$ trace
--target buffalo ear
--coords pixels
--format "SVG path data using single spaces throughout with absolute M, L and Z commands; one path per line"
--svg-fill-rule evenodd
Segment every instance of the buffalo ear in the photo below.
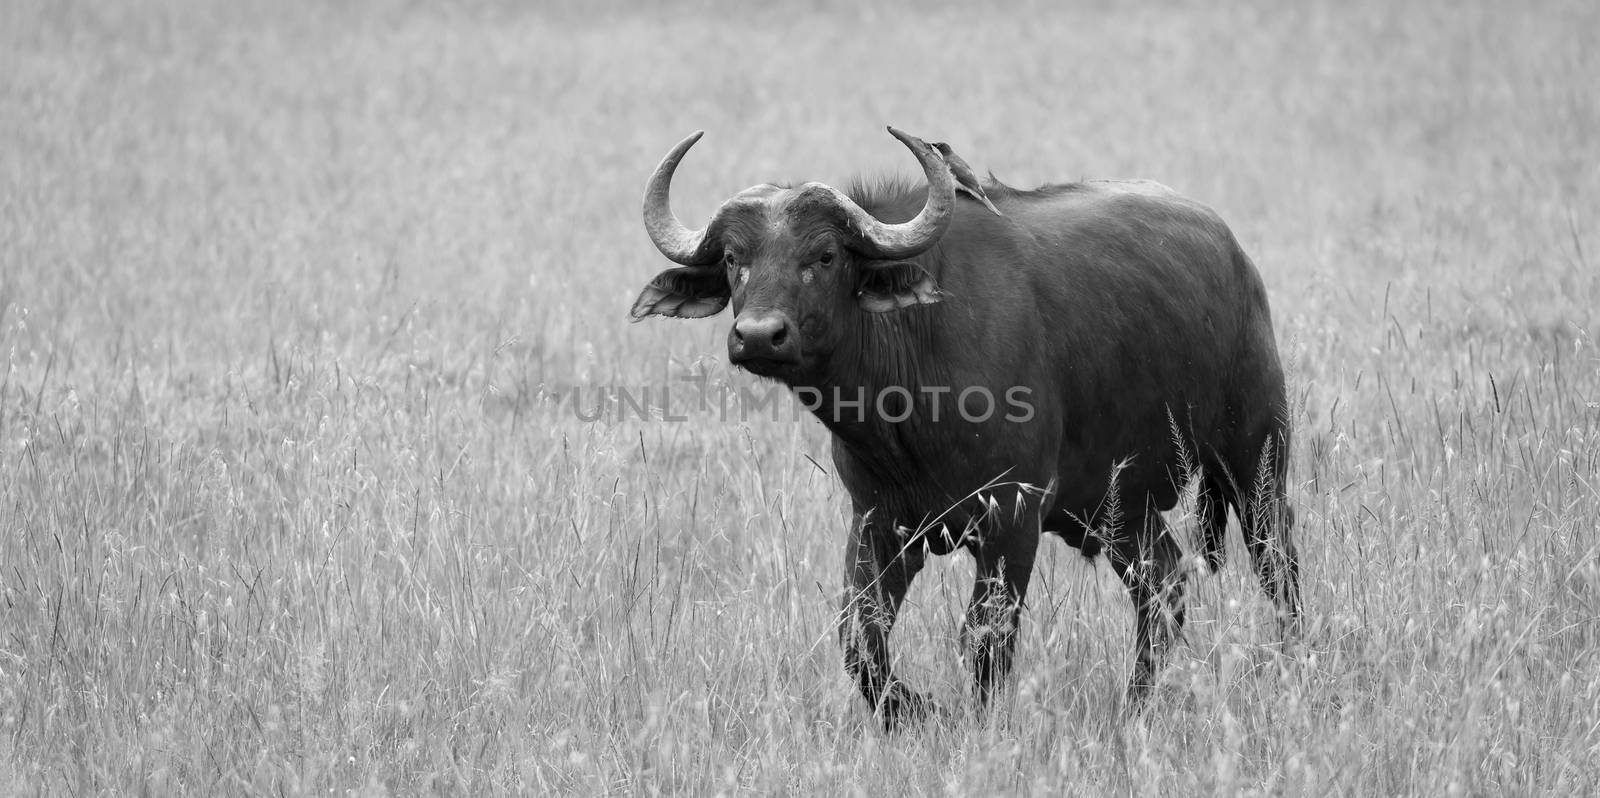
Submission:
M 943 294 L 934 278 L 917 263 L 906 261 L 891 262 L 874 262 L 863 264 L 857 295 L 858 304 L 866 311 L 877 313 L 892 311 L 912 306 L 937 303 L 943 299 Z
M 678 267 L 661 272 L 645 287 L 630 310 L 631 320 L 637 322 L 651 315 L 685 318 L 697 318 L 715 315 L 727 305 L 731 297 L 731 291 L 726 277 L 719 267 Z

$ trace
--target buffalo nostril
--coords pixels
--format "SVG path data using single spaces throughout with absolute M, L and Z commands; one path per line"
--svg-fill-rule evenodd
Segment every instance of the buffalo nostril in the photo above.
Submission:
M 782 347 L 786 341 L 788 334 L 788 325 L 781 323 L 771 336 L 771 345 L 775 348 Z

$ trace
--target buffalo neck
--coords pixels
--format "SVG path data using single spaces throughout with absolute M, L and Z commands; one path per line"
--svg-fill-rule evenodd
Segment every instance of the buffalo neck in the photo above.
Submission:
M 936 329 L 941 306 L 928 304 L 885 313 L 854 312 L 841 315 L 842 328 L 831 355 L 807 376 L 790 384 L 841 444 L 874 460 L 891 453 L 908 431 L 906 425 L 916 426 L 926 422 L 928 400 L 949 399 L 923 390 L 947 387 L 947 369 L 941 364 Z

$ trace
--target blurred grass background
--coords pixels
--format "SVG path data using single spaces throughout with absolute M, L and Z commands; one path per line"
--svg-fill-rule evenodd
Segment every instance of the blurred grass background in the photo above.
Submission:
M 1015 793 L 1266 794 L 1591 794 L 1600 784 L 1600 363 L 1595 353 L 1600 162 L 1599 9 L 1593 3 L 1219 4 L 603 3 L 93 3 L 14 0 L 0 7 L 0 631 L 0 791 L 23 794 Z M 1115 716 L 1131 653 L 1131 610 L 1114 576 L 1048 544 L 1021 641 L 1017 694 L 990 718 L 973 718 L 954 639 L 971 566 L 953 557 L 925 571 L 895 642 L 905 672 L 955 714 L 902 735 L 880 735 L 843 674 L 831 629 L 846 512 L 818 425 L 775 418 L 582 421 L 553 394 L 609 386 L 659 387 L 702 372 L 717 386 L 754 386 L 724 365 L 725 321 L 627 325 L 624 312 L 641 284 L 663 266 L 638 221 L 643 180 L 668 147 L 695 128 L 709 131 L 675 179 L 674 208 L 692 221 L 747 184 L 912 170 L 884 124 L 950 143 L 972 164 L 1020 187 L 1084 177 L 1152 177 L 1212 205 L 1229 220 L 1265 275 L 1297 400 L 1295 478 L 1312 627 L 1301 660 L 1281 659 L 1262 601 L 1237 565 L 1198 587 L 1189 639 L 1144 721 Z

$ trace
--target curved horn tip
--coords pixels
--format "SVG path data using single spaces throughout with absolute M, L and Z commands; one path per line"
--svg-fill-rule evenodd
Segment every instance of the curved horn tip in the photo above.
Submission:
M 688 149 L 698 142 L 704 135 L 705 130 L 697 130 L 692 133 L 683 139 L 673 148 L 673 152 L 680 153 L 680 158 L 682 153 L 686 153 Z
M 900 130 L 892 126 L 887 126 L 888 133 L 895 138 L 908 146 L 920 145 L 925 147 L 928 146 L 924 140 Z

